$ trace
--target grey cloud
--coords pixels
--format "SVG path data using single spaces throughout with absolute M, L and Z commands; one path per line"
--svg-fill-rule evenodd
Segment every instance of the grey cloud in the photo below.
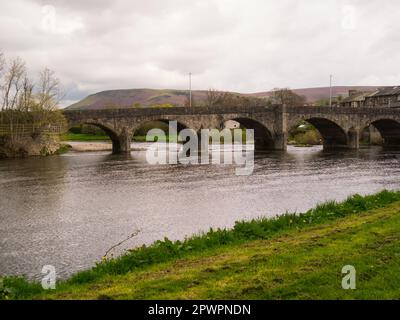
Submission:
M 393 67 L 400 64 L 400 56 L 396 54 L 400 50 L 399 33 L 400 21 L 397 17 L 400 5 L 396 0 L 376 1 L 346 0 L 303 0 L 249 1 L 213 0 L 191 1 L 181 0 L 117 1 L 16 0 L 0 3 L 0 49 L 8 55 L 17 55 L 26 60 L 33 72 L 47 66 L 56 71 L 68 90 L 67 100 L 77 100 L 89 93 L 114 88 L 150 87 L 159 88 L 187 88 L 187 72 L 193 72 L 193 87 L 201 89 L 212 87 L 223 90 L 250 92 L 266 90 L 280 86 L 299 87 L 322 86 L 327 84 L 330 72 L 334 74 L 336 85 L 356 85 L 360 84 L 387 85 L 400 83 L 400 72 Z M 49 28 L 43 28 L 43 21 L 48 17 L 44 6 L 54 5 L 55 14 Z

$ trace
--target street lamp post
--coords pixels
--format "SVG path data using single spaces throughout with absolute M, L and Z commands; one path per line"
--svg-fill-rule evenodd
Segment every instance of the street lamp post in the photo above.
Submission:
M 331 73 L 330 78 L 330 93 L 329 102 L 329 106 L 332 107 L 332 79 L 333 77 Z
M 192 95 L 191 82 L 191 78 L 192 74 L 193 73 L 189 72 L 189 107 L 192 107 Z

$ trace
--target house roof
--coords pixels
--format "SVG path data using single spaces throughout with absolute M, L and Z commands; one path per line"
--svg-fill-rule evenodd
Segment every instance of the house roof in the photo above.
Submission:
M 372 95 L 373 97 L 388 96 L 396 95 L 400 95 L 400 86 L 396 86 L 392 87 L 387 87 L 379 89 L 376 93 Z
M 364 101 L 367 96 L 370 96 L 378 92 L 379 91 L 359 91 L 354 93 L 342 100 L 342 102 L 357 102 Z

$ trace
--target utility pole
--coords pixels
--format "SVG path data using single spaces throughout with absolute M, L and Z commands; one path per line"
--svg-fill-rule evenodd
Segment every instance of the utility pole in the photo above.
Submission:
M 329 107 L 332 107 L 332 79 L 333 77 L 331 73 L 330 78 L 330 92 L 329 103 Z
M 189 72 L 189 107 L 192 107 L 192 95 L 191 82 L 191 78 L 192 74 L 193 73 Z

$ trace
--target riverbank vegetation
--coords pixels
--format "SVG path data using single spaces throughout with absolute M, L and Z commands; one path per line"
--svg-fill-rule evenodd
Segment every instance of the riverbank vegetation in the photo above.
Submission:
M 111 139 L 106 135 L 84 134 L 86 133 L 74 133 L 68 132 L 62 135 L 61 136 L 61 140 L 64 141 L 81 141 L 85 142 L 96 141 L 107 141 L 111 143 Z
M 43 291 L 39 283 L 29 282 L 22 278 L 6 277 L 3 281 L 2 297 L 12 299 L 184 299 L 296 299 L 399 298 L 400 274 L 400 192 L 384 191 L 374 195 L 365 196 L 355 195 L 340 203 L 332 201 L 324 203 L 302 214 L 286 214 L 272 218 L 262 218 L 245 222 L 237 222 L 232 230 L 218 229 L 180 241 L 163 240 L 131 250 L 121 257 L 100 262 L 90 270 L 84 271 L 63 282 L 58 283 L 56 290 Z M 342 269 L 343 265 L 353 265 L 357 271 L 357 290 L 345 290 L 341 289 Z
M 299 123 L 296 127 L 289 131 L 288 144 L 298 146 L 309 146 L 318 145 L 322 144 L 322 138 L 319 132 L 314 126 L 304 120 L 303 122 Z
M 14 157 L 34 155 L 46 155 L 55 153 L 60 148 L 59 139 L 59 134 L 63 131 L 66 124 L 66 120 L 58 108 L 58 104 L 61 97 L 60 85 L 58 80 L 52 71 L 46 68 L 39 75 L 38 80 L 35 84 L 29 76 L 24 62 L 18 58 L 10 60 L 6 60 L 0 52 L 0 157 Z

